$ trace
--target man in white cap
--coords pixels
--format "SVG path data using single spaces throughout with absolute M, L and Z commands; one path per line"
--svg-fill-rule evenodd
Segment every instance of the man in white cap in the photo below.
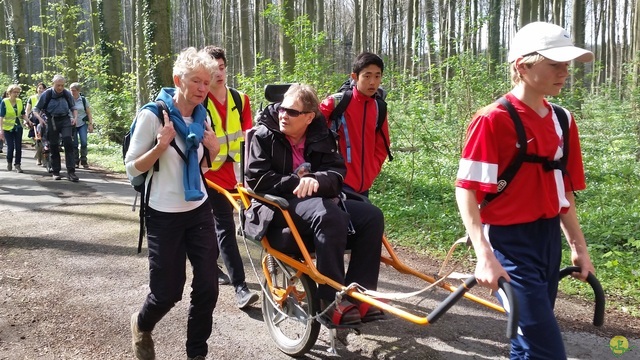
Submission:
M 569 74 L 570 61 L 593 61 L 593 52 L 574 46 L 569 35 L 563 28 L 549 23 L 535 22 L 525 26 L 513 37 L 508 57 L 514 88 L 497 102 L 483 108 L 476 113 L 469 127 L 459 166 L 456 183 L 456 197 L 460 214 L 474 248 L 477 259 L 475 275 L 480 285 L 497 290 L 499 277 L 509 281 L 515 291 L 519 307 L 518 337 L 511 341 L 511 359 L 567 359 L 560 332 L 553 311 L 558 286 L 561 255 L 561 229 L 569 244 L 573 265 L 580 266 L 581 272 L 572 274 L 585 282 L 589 272 L 596 274 L 587 250 L 586 242 L 577 218 L 573 191 L 582 190 L 586 187 L 577 127 L 573 117 L 567 110 L 550 105 L 545 96 L 555 96 L 559 94 Z M 523 126 L 524 131 L 517 131 L 517 123 Z

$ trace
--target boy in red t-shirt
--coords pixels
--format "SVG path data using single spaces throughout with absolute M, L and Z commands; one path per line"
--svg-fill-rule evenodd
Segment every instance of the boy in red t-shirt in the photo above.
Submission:
M 560 332 L 553 311 L 558 286 L 561 255 L 561 229 L 569 243 L 573 265 L 581 266 L 581 272 L 572 274 L 585 282 L 588 273 L 595 273 L 577 217 L 573 190 L 582 190 L 586 187 L 577 127 L 573 116 L 569 116 L 569 147 L 566 171 L 545 168 L 542 163 L 524 162 L 506 189 L 492 201 L 479 206 L 488 194 L 498 192 L 498 177 L 517 155 L 519 145 L 514 123 L 503 105 L 492 104 L 477 112 L 469 126 L 456 180 L 456 197 L 461 216 L 477 256 L 475 275 L 480 285 L 497 290 L 499 277 L 505 278 L 514 287 L 519 307 L 519 329 L 517 338 L 511 341 L 511 359 L 567 359 Z M 513 89 L 504 97 L 513 105 L 522 121 L 527 139 L 527 154 L 553 161 L 562 159 L 564 141 L 558 118 L 545 98 L 559 94 L 569 73 L 568 69 L 572 60 L 585 62 L 594 60 L 592 52 L 574 46 L 567 32 L 560 27 L 549 23 L 535 22 L 525 26 L 513 38 L 509 52 Z

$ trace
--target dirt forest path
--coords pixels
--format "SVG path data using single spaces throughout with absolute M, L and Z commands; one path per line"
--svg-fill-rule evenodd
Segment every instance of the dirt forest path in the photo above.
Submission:
M 134 193 L 124 177 L 91 169 L 78 169 L 80 182 L 55 181 L 32 159 L 33 150 L 25 149 L 23 164 L 24 173 L 7 172 L 4 154 L 0 156 L 0 304 L 0 359 L 133 359 L 130 347 L 129 317 L 139 307 L 147 293 L 147 271 L 146 246 L 141 254 L 136 254 L 138 227 L 137 212 L 130 211 Z M 352 332 L 339 332 L 338 356 L 343 359 L 505 359 L 508 353 L 508 344 L 504 335 L 506 320 L 503 315 L 463 299 L 434 325 L 420 326 L 392 317 L 385 321 L 367 324 L 359 335 Z M 593 314 L 592 304 L 561 297 L 556 307 L 570 359 L 640 359 L 640 321 L 608 310 L 603 328 L 594 328 L 590 323 Z M 209 359 L 289 359 L 276 349 L 264 325 L 259 303 L 244 311 L 236 309 L 232 287 L 222 286 L 214 316 L 214 328 L 209 343 Z M 188 302 L 190 288 L 187 282 L 182 301 L 159 323 L 154 333 L 158 359 L 186 359 L 184 348 Z M 381 291 L 408 292 L 426 286 L 383 266 L 380 282 Z M 410 300 L 399 301 L 402 306 L 429 311 L 448 294 L 438 290 Z M 410 265 L 429 273 L 435 271 L 434 262 L 426 257 L 398 248 L 399 256 Z M 328 331 L 323 328 L 318 341 L 306 357 L 310 359 L 339 358 L 326 352 L 329 345 Z M 618 357 L 612 353 L 608 343 L 615 336 L 624 336 L 629 342 L 629 350 Z M 259 291 L 258 281 L 241 243 L 250 288 Z M 253 261 L 259 258 L 259 249 L 251 245 Z

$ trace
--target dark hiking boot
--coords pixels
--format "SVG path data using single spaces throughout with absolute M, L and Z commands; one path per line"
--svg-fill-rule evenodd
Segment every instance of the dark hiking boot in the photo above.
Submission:
M 141 331 L 138 327 L 138 312 L 135 312 L 131 317 L 131 323 L 132 345 L 135 357 L 139 360 L 155 360 L 155 356 L 154 343 L 150 332 Z

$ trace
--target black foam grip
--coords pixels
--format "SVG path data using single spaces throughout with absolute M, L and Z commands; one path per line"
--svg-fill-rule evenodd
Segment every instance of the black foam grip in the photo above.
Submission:
M 587 281 L 592 288 L 594 292 L 595 300 L 595 307 L 593 321 L 594 326 L 602 326 L 604 322 L 605 302 L 605 298 L 603 289 L 600 283 L 593 273 L 589 273 L 587 277 Z M 574 272 L 581 272 L 581 268 L 577 266 L 569 266 L 560 270 L 559 279 L 561 279 L 569 275 Z

